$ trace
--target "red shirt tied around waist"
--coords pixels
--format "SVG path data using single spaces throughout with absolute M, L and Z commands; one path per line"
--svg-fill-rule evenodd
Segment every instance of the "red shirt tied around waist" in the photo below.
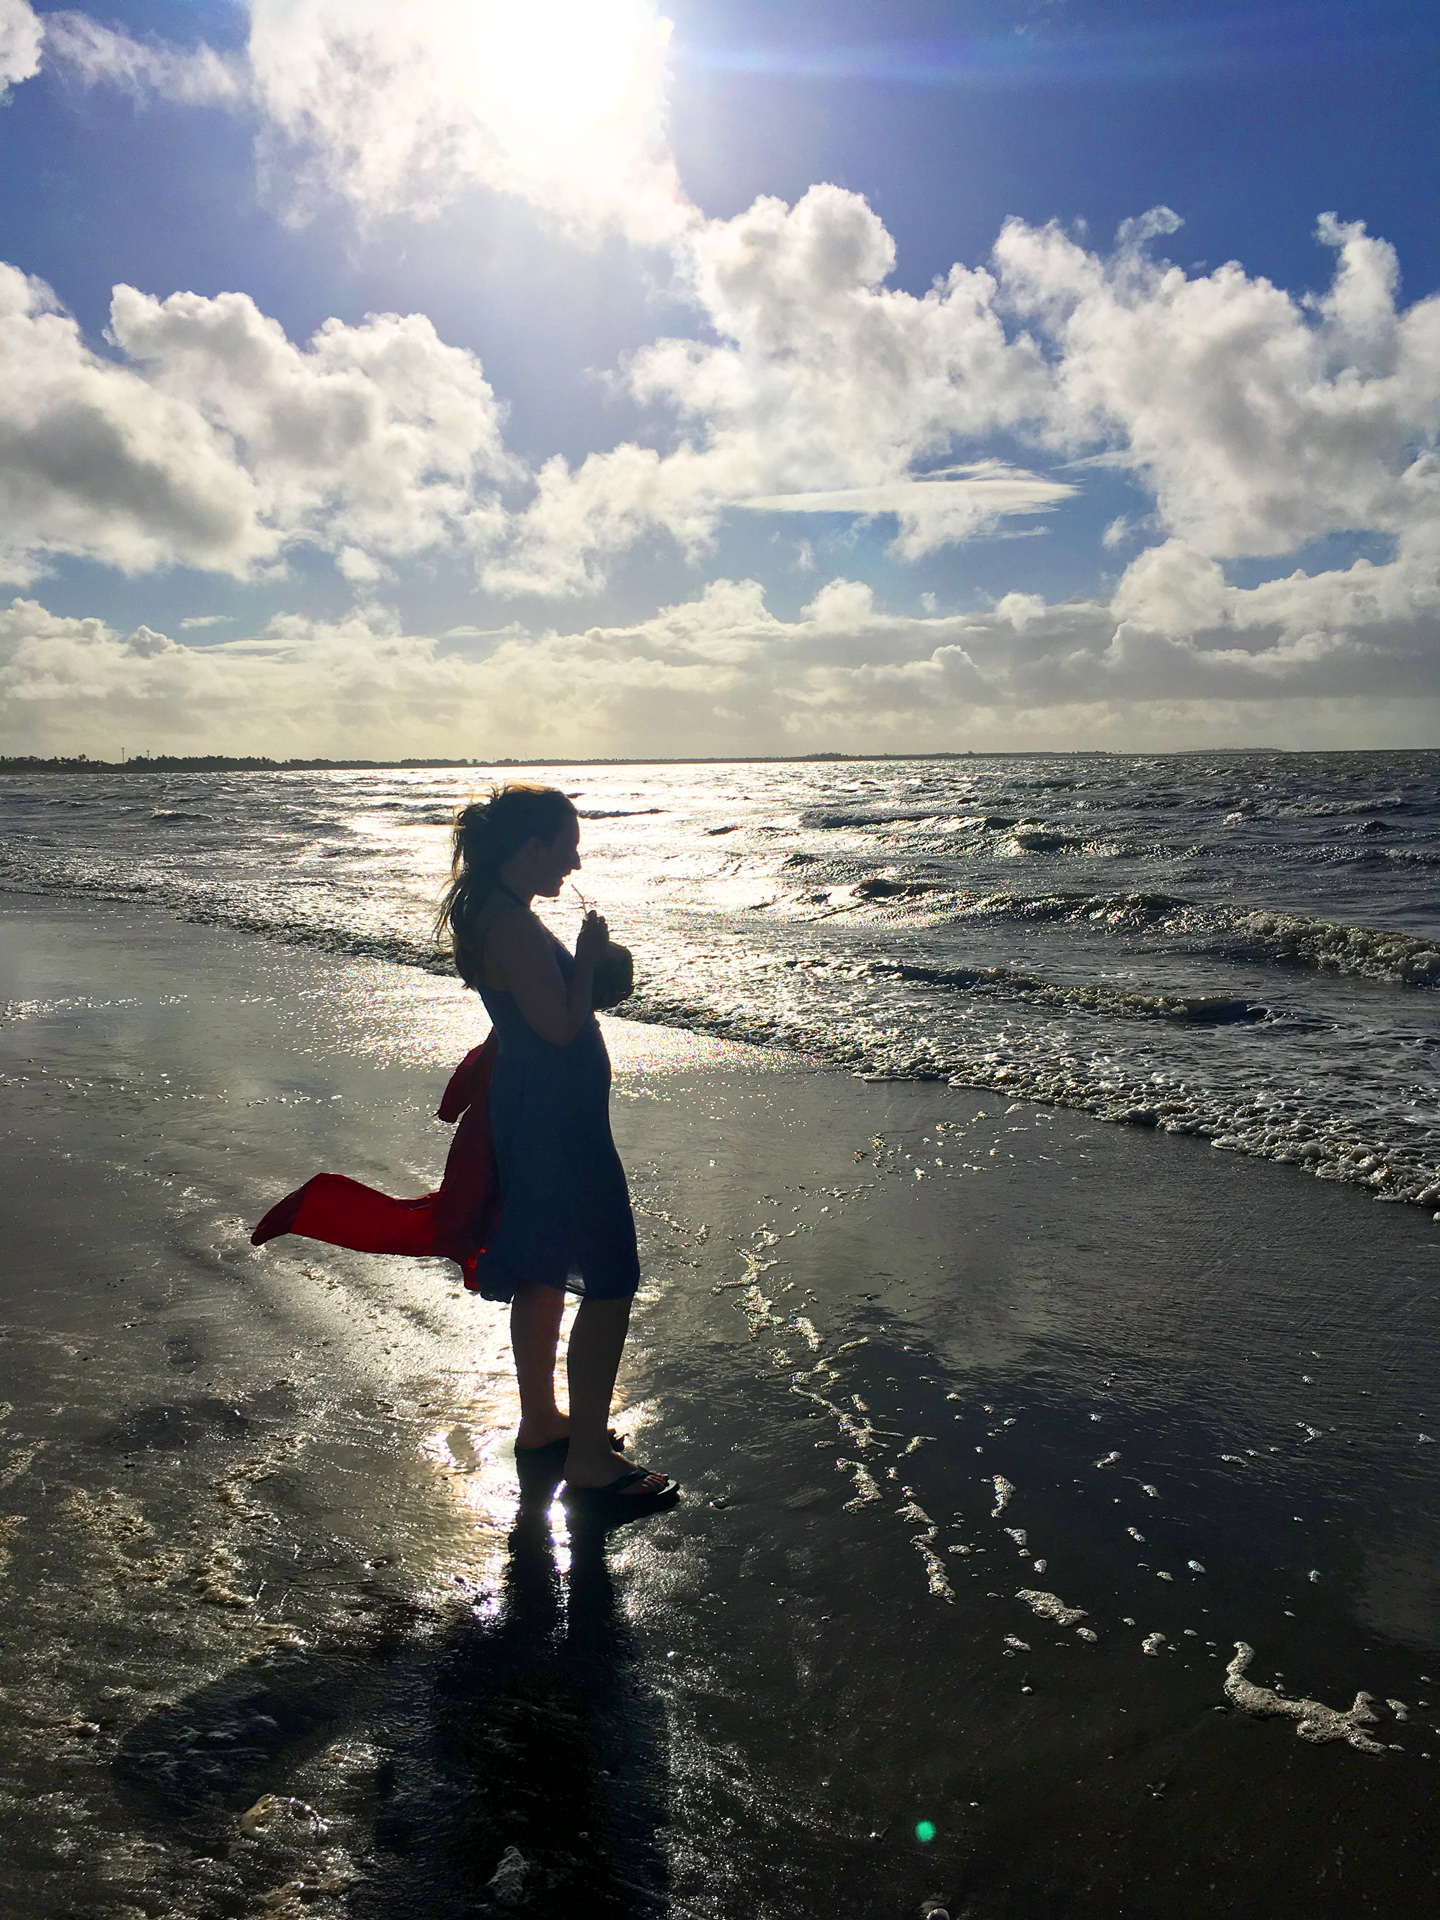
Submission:
M 440 1120 L 457 1125 L 439 1190 L 413 1199 L 397 1199 L 340 1174 L 318 1173 L 271 1208 L 255 1228 L 251 1242 L 257 1246 L 291 1233 L 359 1251 L 383 1254 L 447 1257 L 459 1265 L 467 1289 L 481 1291 L 476 1262 L 499 1221 L 500 1193 L 489 1116 L 489 1091 L 497 1050 L 495 1034 L 465 1056 L 448 1082 L 438 1110 Z

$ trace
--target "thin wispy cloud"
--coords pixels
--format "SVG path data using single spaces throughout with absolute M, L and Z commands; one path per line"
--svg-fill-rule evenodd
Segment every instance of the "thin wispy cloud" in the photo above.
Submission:
M 993 530 L 1006 518 L 1046 513 L 1075 494 L 1076 487 L 995 462 L 950 474 L 934 474 L 851 488 L 755 496 L 735 503 L 752 512 L 842 515 L 851 518 L 894 518 L 898 527 L 893 551 L 906 558 L 914 558 Z
M 203 43 L 187 49 L 157 39 L 138 40 L 116 26 L 106 25 L 79 11 L 56 11 L 43 16 L 44 62 L 83 86 L 105 85 L 120 88 L 142 101 L 152 97 L 179 105 L 240 107 L 251 98 L 251 78 L 247 63 L 239 57 L 222 55 Z

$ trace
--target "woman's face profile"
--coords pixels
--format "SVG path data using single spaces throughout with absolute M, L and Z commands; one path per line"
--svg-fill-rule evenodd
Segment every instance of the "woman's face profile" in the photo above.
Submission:
M 535 892 L 548 897 L 557 896 L 567 876 L 580 868 L 579 841 L 579 821 L 573 818 L 549 843 L 535 837 L 530 844 L 534 854 L 532 871 L 535 877 Z

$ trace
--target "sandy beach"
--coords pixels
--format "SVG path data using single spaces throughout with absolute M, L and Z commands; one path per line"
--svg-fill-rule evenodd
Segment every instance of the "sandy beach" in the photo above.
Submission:
M 248 1229 L 280 1192 L 323 1167 L 412 1194 L 437 1184 L 449 1132 L 431 1117 L 449 1069 L 483 1030 L 475 1000 L 438 975 L 188 924 L 137 906 L 7 896 L 0 903 L 0 1072 L 5 1086 L 3 1540 L 3 1911 L 42 1920 L 229 1915 L 646 1915 L 882 1918 L 941 1908 L 981 1920 L 1426 1913 L 1440 1896 L 1434 1789 L 1440 1761 L 1440 1585 L 1435 1556 L 1440 1247 L 1429 1215 L 1202 1144 L 935 1082 L 865 1082 L 796 1057 L 609 1018 L 616 1137 L 631 1177 L 646 1277 L 622 1385 L 621 1431 L 687 1489 L 678 1510 L 601 1540 L 568 1537 L 560 1509 L 517 1515 L 505 1324 L 445 1263 L 369 1258 L 294 1239 L 253 1250 Z

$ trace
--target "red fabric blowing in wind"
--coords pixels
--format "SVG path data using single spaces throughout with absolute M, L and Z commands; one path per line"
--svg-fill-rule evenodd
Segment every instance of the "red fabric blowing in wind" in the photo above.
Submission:
M 295 1234 L 355 1250 L 391 1254 L 449 1257 L 461 1267 L 467 1288 L 478 1291 L 474 1277 L 477 1258 L 499 1221 L 500 1197 L 489 1117 L 489 1087 L 498 1045 L 494 1034 L 462 1060 L 448 1083 L 437 1116 L 457 1125 L 439 1191 L 412 1199 L 396 1199 L 340 1174 L 319 1173 L 270 1209 L 250 1236 L 257 1247 L 284 1234 Z

